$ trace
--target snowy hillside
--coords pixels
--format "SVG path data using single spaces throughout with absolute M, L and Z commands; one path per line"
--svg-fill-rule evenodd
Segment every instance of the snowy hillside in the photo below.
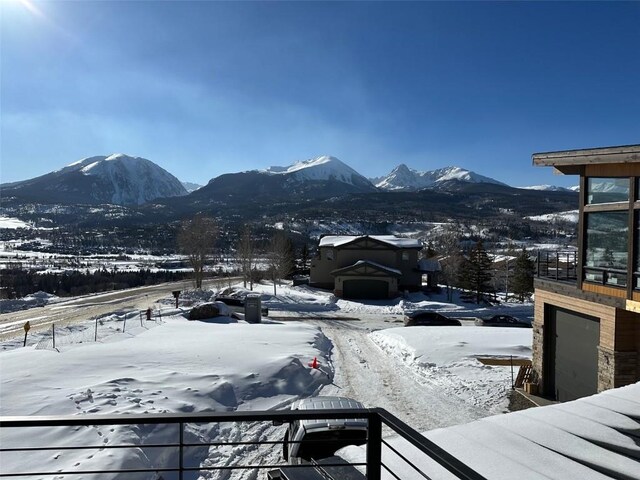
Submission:
M 360 186 L 370 184 L 369 180 L 337 158 L 330 156 L 321 156 L 311 159 L 297 162 L 287 167 L 283 167 L 273 166 L 265 170 L 266 173 L 274 175 L 287 175 L 299 181 L 318 180 L 326 181 L 333 180 L 356 186 Z
M 547 191 L 571 191 L 571 190 L 563 187 L 551 185 L 545 185 L 536 185 L 532 186 L 518 187 L 520 188 L 528 190 Z
M 63 168 L 32 179 L 3 185 L 3 191 L 7 197 L 13 197 L 23 201 L 34 201 L 46 204 L 83 205 L 110 204 L 125 206 L 140 205 L 159 198 L 187 195 L 187 191 L 176 177 L 147 159 L 118 154 L 107 156 L 96 156 L 84 158 Z
M 112 187 L 111 203 L 122 205 L 140 205 L 156 198 L 185 195 L 187 192 L 178 179 L 151 161 L 140 157 L 132 157 L 122 154 L 114 154 L 107 157 L 92 157 L 81 160 L 66 167 L 63 171 L 79 171 L 84 175 L 96 176 L 106 181 L 107 185 Z
M 553 213 L 526 217 L 527 219 L 531 220 L 551 223 L 555 223 L 563 221 L 577 224 L 579 219 L 579 210 L 572 210 L 570 211 Z
M 504 185 L 503 183 L 493 179 L 459 167 L 453 166 L 422 172 L 408 167 L 404 164 L 400 164 L 387 175 L 372 180 L 378 188 L 386 190 L 418 190 L 426 188 L 430 188 L 441 182 L 456 180 L 471 183 L 489 183 L 493 184 Z

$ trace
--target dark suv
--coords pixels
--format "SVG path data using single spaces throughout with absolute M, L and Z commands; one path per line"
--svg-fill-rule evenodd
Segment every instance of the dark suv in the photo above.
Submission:
M 430 311 L 415 311 L 405 315 L 404 322 L 405 326 L 462 326 L 459 320 L 450 318 L 436 312 Z

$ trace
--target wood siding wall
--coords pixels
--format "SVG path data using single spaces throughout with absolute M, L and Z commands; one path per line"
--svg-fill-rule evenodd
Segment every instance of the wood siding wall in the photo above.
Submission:
M 611 287 L 586 282 L 582 282 L 582 290 L 584 291 L 620 298 L 627 298 L 627 290 L 626 289 Z
M 586 165 L 584 168 L 584 175 L 588 177 L 623 177 L 640 176 L 640 164 L 636 163 L 628 163 L 624 164 L 596 164 Z

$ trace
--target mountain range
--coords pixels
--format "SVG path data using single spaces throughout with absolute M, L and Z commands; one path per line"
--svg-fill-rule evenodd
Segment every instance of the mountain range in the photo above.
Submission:
M 430 171 L 422 172 L 409 168 L 404 164 L 400 164 L 387 175 L 383 177 L 371 179 L 378 188 L 389 191 L 414 191 L 426 188 L 433 188 L 439 184 L 447 181 L 454 180 L 471 183 L 486 183 L 504 185 L 506 184 L 488 177 L 483 176 L 471 171 L 455 166 L 442 168 Z
M 476 183 L 508 186 L 496 180 L 456 166 L 452 166 L 429 171 L 418 171 L 401 164 L 382 177 L 368 179 L 335 157 L 323 156 L 295 163 L 285 167 L 272 166 L 266 169 L 224 174 L 212 179 L 203 187 L 194 184 L 182 183 L 168 172 L 147 159 L 118 154 L 107 156 L 96 156 L 83 159 L 58 170 L 32 179 L 2 185 L 3 196 L 50 204 L 113 204 L 127 206 L 141 205 L 158 199 L 190 195 L 199 203 L 205 201 L 214 202 L 235 197 L 246 196 L 247 192 L 266 199 L 281 200 L 294 196 L 313 198 L 382 191 L 418 191 L 424 189 L 445 190 L 459 190 L 462 184 Z M 546 186 L 526 187 L 525 188 L 550 191 L 568 191 L 560 187 Z
M 423 221 L 431 222 L 476 221 L 499 226 L 500 231 L 506 228 L 510 234 L 532 235 L 527 217 L 577 209 L 578 197 L 576 192 L 544 186 L 529 189 L 517 188 L 459 167 L 448 167 L 422 173 L 400 164 L 385 177 L 368 179 L 335 157 L 323 156 L 295 163 L 290 166 L 223 174 L 212 179 L 205 185 L 190 192 L 172 175 L 146 159 L 119 154 L 86 158 L 61 169 L 33 179 L 1 185 L 0 205 L 3 214 L 46 225 L 109 226 L 163 225 L 200 213 L 213 216 L 225 223 L 270 222 L 297 219 L 304 222 L 319 220 L 328 221 L 366 222 L 369 230 L 393 223 Z

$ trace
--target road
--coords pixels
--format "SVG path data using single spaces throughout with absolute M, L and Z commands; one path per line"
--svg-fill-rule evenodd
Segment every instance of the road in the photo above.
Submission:
M 332 361 L 335 369 L 334 383 L 322 389 L 321 395 L 337 395 L 355 398 L 369 407 L 380 407 L 384 408 L 419 431 L 424 431 L 464 423 L 485 417 L 487 413 L 484 409 L 471 404 L 456 396 L 451 396 L 429 378 L 408 367 L 398 360 L 385 354 L 367 335 L 372 331 L 381 328 L 389 328 L 389 319 L 383 320 L 379 318 L 365 318 L 361 321 L 321 320 L 313 321 L 333 343 Z
M 23 325 L 29 320 L 32 331 L 49 328 L 51 324 L 64 325 L 110 314 L 115 312 L 137 310 L 146 310 L 159 300 L 173 298 L 172 291 L 179 290 L 193 289 L 193 281 L 172 282 L 123 290 L 113 291 L 78 297 L 41 307 L 0 314 L 0 340 L 11 338 L 24 334 Z M 223 280 L 219 279 L 204 280 L 204 287 L 217 285 Z M 237 278 L 225 279 L 224 283 L 229 280 L 236 282 Z

